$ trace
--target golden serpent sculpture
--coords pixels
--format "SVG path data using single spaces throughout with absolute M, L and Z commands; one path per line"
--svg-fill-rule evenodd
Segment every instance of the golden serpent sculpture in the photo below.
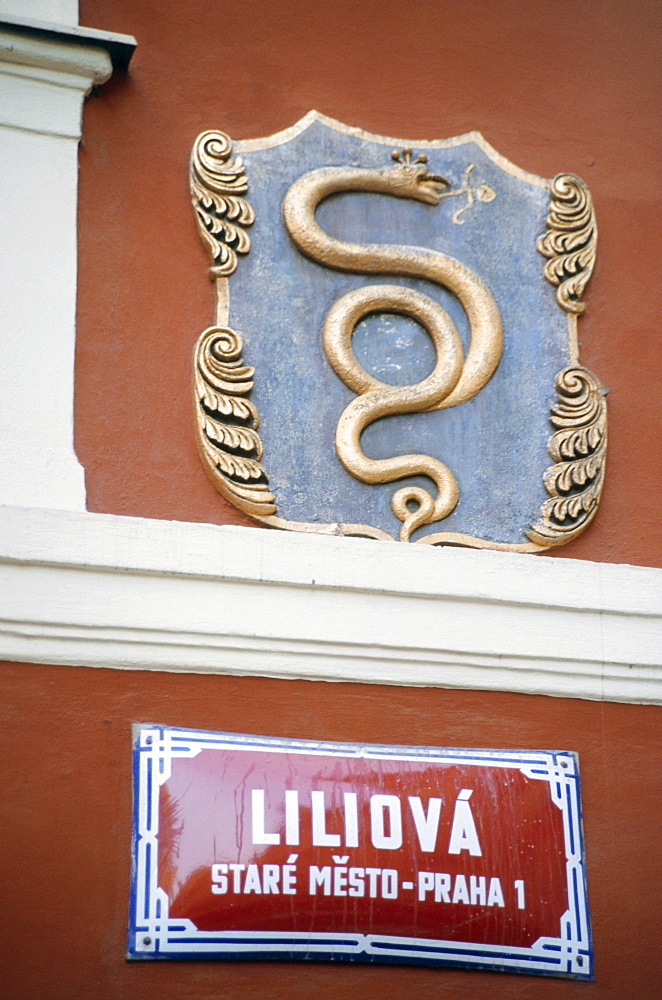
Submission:
M 501 355 L 501 324 L 494 302 L 481 280 L 453 258 L 417 247 L 363 246 L 333 240 L 315 223 L 314 210 L 328 194 L 356 191 L 374 191 L 435 204 L 444 199 L 466 196 L 466 202 L 450 216 L 450 222 L 459 226 L 476 202 L 492 202 L 498 195 L 487 183 L 472 184 L 473 163 L 468 164 L 459 187 L 427 172 L 425 155 L 411 163 L 411 148 L 392 154 L 397 166 L 378 170 L 338 167 L 312 171 L 293 184 L 286 205 L 293 238 L 300 250 L 322 265 L 356 273 L 432 276 L 458 297 L 471 323 L 471 341 L 464 361 L 454 325 L 433 301 L 400 285 L 376 285 L 341 298 L 328 313 L 324 339 L 327 357 L 341 379 L 358 395 L 338 421 L 336 448 L 349 473 L 368 483 L 392 482 L 403 476 L 424 474 L 435 482 L 437 497 L 418 489 L 397 491 L 392 502 L 402 524 L 401 539 L 409 541 L 415 528 L 449 515 L 457 501 L 457 485 L 449 468 L 429 456 L 415 455 L 375 462 L 360 451 L 361 432 L 380 416 L 448 407 L 469 399 L 491 378 Z M 238 509 L 266 525 L 287 530 L 392 539 L 386 531 L 367 524 L 296 522 L 280 517 L 262 458 L 258 408 L 250 398 L 255 371 L 242 358 L 242 337 L 229 326 L 229 277 L 251 248 L 247 230 L 256 218 L 247 198 L 248 183 L 242 157 L 234 155 L 233 142 L 224 132 L 209 130 L 198 137 L 192 151 L 190 169 L 191 198 L 201 239 L 211 258 L 210 274 L 216 287 L 216 325 L 204 331 L 195 346 L 193 383 L 196 437 L 202 463 L 215 488 Z M 569 365 L 556 375 L 557 402 L 551 406 L 549 452 L 554 463 L 543 475 L 548 498 L 542 504 L 536 524 L 521 527 L 527 542 L 498 542 L 444 529 L 415 539 L 423 545 L 457 545 L 535 553 L 573 540 L 590 524 L 598 508 L 604 477 L 607 437 L 606 389 L 579 362 L 576 319 L 586 308 L 581 298 L 596 258 L 597 228 L 591 196 L 584 182 L 573 174 L 559 174 L 552 182 L 541 182 L 550 192 L 549 215 L 536 247 L 545 258 L 544 276 L 556 289 L 558 305 L 567 315 Z M 364 315 L 385 309 L 411 316 L 426 328 L 435 346 L 436 366 L 430 376 L 413 386 L 395 387 L 379 382 L 361 368 L 351 348 L 352 331 Z M 493 152 L 478 135 L 474 139 L 493 159 Z
M 333 194 L 349 192 L 375 192 L 437 205 L 449 186 L 444 178 L 430 174 L 424 156 L 411 163 L 411 150 L 405 150 L 402 163 L 396 150 L 393 154 L 394 164 L 388 168 L 328 167 L 313 170 L 297 179 L 286 194 L 283 206 L 284 223 L 297 248 L 315 262 L 341 271 L 427 279 L 441 285 L 457 297 L 469 320 L 471 338 L 466 358 L 455 325 L 444 309 L 429 296 L 399 285 L 369 285 L 346 294 L 335 303 L 327 315 L 323 333 L 324 352 L 333 370 L 357 395 L 340 416 L 334 441 L 339 459 L 349 473 L 367 484 L 386 483 L 410 476 L 425 475 L 435 483 L 436 496 L 419 486 L 402 487 L 392 498 L 392 509 L 402 524 L 400 539 L 407 542 L 416 528 L 448 517 L 459 501 L 458 485 L 450 469 L 435 457 L 415 454 L 379 460 L 370 459 L 361 449 L 360 436 L 367 426 L 381 417 L 411 412 L 422 412 L 456 406 L 474 397 L 491 378 L 501 358 L 503 337 L 500 312 L 486 284 L 465 265 L 450 256 L 422 247 L 347 243 L 329 236 L 316 221 L 315 212 L 322 201 Z M 435 346 L 436 364 L 430 376 L 413 385 L 395 386 L 379 381 L 363 369 L 352 350 L 352 335 L 359 320 L 375 312 L 399 313 L 410 317 L 425 327 Z

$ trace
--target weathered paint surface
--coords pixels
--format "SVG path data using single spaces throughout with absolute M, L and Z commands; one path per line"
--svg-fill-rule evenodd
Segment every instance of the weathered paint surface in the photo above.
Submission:
M 504 331 L 504 349 L 498 368 L 486 386 L 465 404 L 436 412 L 393 415 L 372 423 L 362 436 L 362 450 L 374 459 L 411 454 L 429 455 L 447 464 L 459 482 L 460 502 L 448 519 L 422 527 L 416 538 L 438 530 L 455 531 L 500 542 L 527 542 L 523 532 L 535 522 L 546 496 L 542 475 L 551 462 L 547 450 L 555 375 L 569 363 L 566 314 L 557 306 L 553 288 L 545 281 L 535 241 L 544 230 L 550 192 L 499 168 L 474 141 L 448 148 L 426 150 L 430 173 L 446 177 L 452 190 L 461 189 L 468 165 L 472 164 L 471 185 L 488 184 L 496 194 L 492 202 L 476 201 L 455 223 L 452 216 L 467 205 L 466 196 L 452 196 L 433 207 L 415 201 L 367 193 L 339 194 L 322 203 L 316 215 L 321 228 L 339 241 L 357 244 L 420 246 L 461 261 L 487 284 L 500 310 Z M 385 169 L 391 165 L 391 145 L 342 133 L 317 120 L 296 137 L 264 149 L 242 151 L 249 188 L 247 196 L 257 215 L 250 232 L 252 249 L 230 280 L 230 325 L 243 333 L 245 361 L 257 369 L 251 397 L 258 407 L 265 466 L 277 499 L 279 516 L 294 521 L 365 523 L 397 537 L 401 526 L 390 507 L 393 494 L 408 483 L 431 489 L 425 477 L 369 486 L 348 474 L 336 456 L 333 440 L 340 415 L 355 395 L 333 372 L 322 351 L 322 330 L 328 310 L 343 295 L 355 288 L 393 283 L 419 290 L 437 302 L 451 315 L 467 352 L 470 333 L 467 318 L 458 300 L 442 285 L 384 274 L 352 276 L 301 256 L 282 223 L 282 201 L 289 187 L 305 172 L 329 165 Z M 429 375 L 436 357 L 430 338 L 418 324 L 392 313 L 379 313 L 360 322 L 353 344 L 358 363 L 377 379 L 393 385 L 414 384 Z

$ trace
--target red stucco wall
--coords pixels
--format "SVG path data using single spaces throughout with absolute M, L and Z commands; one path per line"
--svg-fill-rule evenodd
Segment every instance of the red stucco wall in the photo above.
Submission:
M 0 806 L 3 848 L 0 858 L 4 913 L 0 952 L 0 995 L 15 1000 L 349 1000 L 368 995 L 387 1000 L 432 997 L 453 1000 L 572 1000 L 657 1000 L 662 982 L 658 935 L 662 916 L 659 839 L 655 834 L 662 784 L 653 748 L 660 743 L 661 717 L 658 708 L 506 694 L 57 667 L 0 664 L 0 748 L 4 780 Z M 580 754 L 589 893 L 596 959 L 596 981 L 591 983 L 502 974 L 396 967 L 269 963 L 125 963 L 131 840 L 131 723 L 137 721 L 302 738 L 471 747 L 575 749 Z
M 80 263 L 76 395 L 76 449 L 86 469 L 89 508 L 94 511 L 220 523 L 248 523 L 213 491 L 195 451 L 189 387 L 191 349 L 199 333 L 213 321 L 213 296 L 187 193 L 187 161 L 194 138 L 204 128 L 222 128 L 238 139 L 261 136 L 289 126 L 310 108 L 381 134 L 424 138 L 445 137 L 478 128 L 498 151 L 525 169 L 549 178 L 561 171 L 575 171 L 589 183 L 596 204 L 600 231 L 598 266 L 586 293 L 587 315 L 580 320 L 581 358 L 610 391 L 610 458 L 601 512 L 584 537 L 554 555 L 659 566 L 662 550 L 657 490 L 660 464 L 658 319 L 661 311 L 659 277 L 661 188 L 659 182 L 660 7 L 654 0 L 602 0 L 574 5 L 551 0 L 417 0 L 416 4 L 389 0 L 254 0 L 219 4 L 163 0 L 81 0 L 81 24 L 134 34 L 140 42 L 128 75 L 116 77 L 86 104 L 80 179 Z
M 5 906 L 0 955 L 0 995 L 23 1000 L 236 1000 L 350 1000 L 368 993 L 385 1000 L 433 996 L 455 1000 L 576 998 L 654 1000 L 662 990 L 659 954 L 660 884 L 655 826 L 662 787 L 652 748 L 660 741 L 660 709 L 504 694 L 7 664 L 0 667 L 0 739 L 5 785 L 0 802 L 4 848 L 0 855 Z M 80 272 L 76 382 L 76 449 L 85 469 L 91 511 L 220 523 L 247 523 L 214 492 L 199 462 L 193 438 L 189 378 L 191 349 L 199 333 L 212 322 L 213 294 L 188 199 L 187 162 L 192 142 L 201 130 L 219 126 L 237 139 L 264 135 L 290 125 L 311 108 L 381 134 L 435 139 L 479 128 L 494 147 L 523 168 L 548 177 L 566 169 L 584 176 L 594 195 L 600 228 L 599 263 L 586 293 L 587 315 L 580 322 L 582 360 L 610 390 L 610 462 L 601 512 L 584 537 L 554 556 L 660 565 L 658 355 L 660 186 L 658 181 L 659 6 L 652 0 L 601 0 L 578 4 L 547 0 L 352 0 L 241 0 L 236 4 L 163 0 L 80 0 L 82 25 L 135 34 L 140 44 L 128 75 L 115 77 L 87 102 L 80 162 Z M 128 964 L 124 961 L 131 833 L 130 724 L 135 721 L 309 738 L 459 746 L 556 747 L 580 752 L 589 888 L 596 952 L 596 981 L 591 984 L 518 976 L 405 968 L 191 962 Z

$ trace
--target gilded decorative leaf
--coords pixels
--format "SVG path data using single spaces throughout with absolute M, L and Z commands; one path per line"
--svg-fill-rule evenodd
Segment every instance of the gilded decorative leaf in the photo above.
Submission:
M 231 424 L 224 424 L 207 417 L 203 425 L 203 430 L 209 440 L 215 444 L 233 450 L 241 450 L 247 453 L 255 452 L 257 459 L 261 458 L 262 450 L 261 441 L 258 434 L 253 429 L 246 427 L 235 426 Z
M 556 464 L 548 468 L 544 476 L 544 485 L 551 498 L 542 504 L 539 521 L 526 533 L 529 539 L 539 544 L 547 546 L 565 543 L 580 534 L 592 519 L 597 510 L 603 486 L 607 443 L 607 417 L 604 391 L 595 377 L 586 369 L 579 367 L 569 367 L 560 372 L 555 382 L 560 403 L 551 410 L 550 423 L 559 428 L 550 438 L 548 449 Z
M 259 416 L 256 408 L 251 401 L 218 393 L 209 388 L 205 387 L 199 400 L 200 404 L 209 415 L 215 413 L 227 416 L 232 416 L 244 422 L 251 420 L 253 426 L 256 430 L 259 425 Z
M 585 427 L 574 430 L 559 432 L 555 435 L 550 446 L 550 456 L 557 461 L 573 457 L 578 454 L 588 455 L 589 453 L 594 452 L 602 440 L 604 430 L 598 421 Z
M 192 150 L 190 166 L 190 189 L 200 237 L 211 258 L 213 276 L 226 277 L 235 271 L 237 264 L 237 255 L 249 253 L 250 239 L 244 228 L 254 222 L 254 210 L 242 195 L 246 193 L 248 186 L 242 159 L 232 157 L 232 142 L 226 134 L 219 131 L 206 131 L 198 137 Z
M 261 480 L 264 476 L 264 471 L 259 463 L 242 457 L 228 454 L 220 450 L 217 455 L 218 467 L 227 476 L 244 480 Z
M 546 223 L 548 231 L 538 239 L 538 251 L 549 259 L 544 268 L 545 279 L 557 287 L 556 297 L 559 304 L 565 311 L 575 314 L 582 314 L 586 307 L 580 300 L 594 267 L 597 245 L 597 226 L 590 193 L 584 182 L 574 174 L 558 174 L 551 186 L 552 201 Z
M 253 368 L 244 365 L 241 357 L 242 343 L 239 333 L 226 327 L 212 327 L 201 335 L 194 351 L 194 400 L 196 412 L 196 430 L 198 449 L 205 468 L 216 489 L 238 508 L 251 515 L 265 517 L 276 513 L 275 499 L 269 488 L 267 475 L 260 461 L 263 449 L 257 430 L 259 423 L 257 411 L 253 403 L 241 396 L 252 389 Z

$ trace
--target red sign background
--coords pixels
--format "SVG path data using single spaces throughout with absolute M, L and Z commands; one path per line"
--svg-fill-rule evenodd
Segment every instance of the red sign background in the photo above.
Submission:
M 270 930 L 300 932 L 353 932 L 529 947 L 541 936 L 558 937 L 561 916 L 569 908 L 562 812 L 552 800 L 549 781 L 528 777 L 515 766 L 300 753 L 206 748 L 193 758 L 172 758 L 172 774 L 160 789 L 159 842 L 159 885 L 169 894 L 171 918 L 188 917 L 199 930 Z M 402 826 L 401 847 L 376 847 L 373 842 L 370 801 L 373 796 L 397 796 Z M 448 853 L 457 801 L 464 789 L 481 854 L 465 846 L 456 853 Z M 409 797 L 419 797 L 425 818 L 430 819 L 430 798 L 442 799 L 434 850 L 422 849 Z M 314 845 L 312 833 L 312 792 L 324 793 L 324 832 L 340 840 L 335 846 Z M 286 843 L 285 790 L 298 791 L 299 844 Z M 257 824 L 280 843 L 253 844 L 253 792 L 264 790 L 264 808 Z M 358 846 L 347 846 L 344 792 L 356 794 Z M 382 839 L 398 840 L 389 824 L 390 810 L 376 810 L 382 818 Z M 244 865 L 230 870 L 224 883 L 218 865 Z M 318 873 L 311 886 L 311 865 Z

